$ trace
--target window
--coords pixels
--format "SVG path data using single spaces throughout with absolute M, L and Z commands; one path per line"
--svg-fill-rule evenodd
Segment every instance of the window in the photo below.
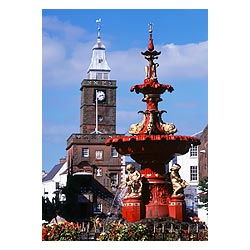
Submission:
M 101 213 L 102 211 L 102 204 L 98 203 L 94 203 L 94 208 L 93 206 L 94 213 Z
M 104 73 L 104 80 L 108 80 L 108 73 Z
M 102 80 L 102 73 L 97 73 L 96 76 L 97 81 L 98 80 Z
M 197 166 L 190 166 L 190 181 L 194 181 L 198 180 L 198 170 Z
M 199 146 L 196 146 L 192 145 L 190 149 L 190 157 L 197 157 L 198 147 Z
M 102 176 L 102 169 L 100 168 L 98 168 L 96 174 L 96 176 Z
M 103 158 L 103 150 L 96 150 L 96 160 L 102 160 Z
M 82 156 L 85 157 L 89 157 L 89 149 L 87 148 L 82 148 Z
M 111 156 L 114 157 L 118 157 L 118 153 L 114 147 L 112 147 L 111 150 Z

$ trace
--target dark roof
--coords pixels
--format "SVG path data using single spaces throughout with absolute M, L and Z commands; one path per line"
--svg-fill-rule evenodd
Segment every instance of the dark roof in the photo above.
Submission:
M 65 163 L 60 163 L 56 165 L 51 169 L 51 171 L 41 180 L 44 181 L 52 180 L 54 177 L 58 172 L 64 164 Z
M 90 191 L 97 193 L 97 195 L 102 196 L 104 196 L 108 198 L 114 198 L 114 194 L 112 193 L 91 175 L 86 175 L 82 174 L 84 175 L 77 175 L 69 176 L 69 178 L 67 184 L 67 188 L 72 189 L 76 190 L 75 191 L 79 190 L 81 186 L 83 186 L 92 190 Z

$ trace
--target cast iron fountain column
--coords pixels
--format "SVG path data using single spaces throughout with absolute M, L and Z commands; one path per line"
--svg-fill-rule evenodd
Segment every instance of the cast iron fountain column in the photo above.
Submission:
M 181 204 L 181 209 L 183 210 L 184 204 L 184 196 L 178 196 L 172 197 L 173 190 L 172 189 L 171 181 L 167 179 L 166 172 L 166 164 L 177 154 L 183 154 L 187 153 L 192 144 L 197 146 L 200 142 L 196 137 L 173 135 L 178 131 L 173 123 L 165 123 L 162 119 L 162 114 L 167 111 L 158 109 L 158 103 L 162 101 L 161 96 L 165 91 L 171 92 L 174 90 L 172 86 L 167 84 L 160 84 L 157 78 L 156 69 L 160 64 L 153 62 L 162 53 L 154 50 L 152 34 L 152 24 L 150 24 L 148 49 L 141 53 L 149 63 L 145 68 L 145 78 L 143 84 L 135 85 L 130 88 L 131 92 L 142 93 L 144 102 L 146 102 L 146 110 L 137 112 L 143 114 L 143 119 L 141 123 L 133 124 L 130 126 L 129 133 L 133 136 L 121 136 L 110 138 L 106 141 L 106 145 L 112 145 L 121 155 L 130 155 L 137 163 L 141 164 L 142 194 L 140 197 L 132 197 L 137 199 L 136 204 L 140 204 L 141 208 L 138 210 L 131 210 L 134 203 L 129 200 L 123 201 L 128 204 L 131 204 L 126 206 L 123 214 L 130 214 L 134 211 L 135 217 L 129 217 L 129 221 L 135 221 L 144 218 L 155 218 L 171 216 L 181 220 L 184 218 L 183 211 L 176 213 L 171 206 Z

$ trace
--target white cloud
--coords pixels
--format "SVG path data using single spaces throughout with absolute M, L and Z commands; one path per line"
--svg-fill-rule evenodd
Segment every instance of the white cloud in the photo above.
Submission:
M 94 36 L 88 33 L 83 29 L 74 26 L 66 22 L 61 22 L 55 17 L 43 17 L 43 52 L 42 50 L 43 58 L 43 84 L 47 86 L 59 86 L 75 84 L 79 86 L 81 81 L 85 76 L 84 68 L 87 68 L 90 62 L 91 54 L 91 50 L 93 43 Z
M 157 69 L 157 75 L 160 82 L 165 79 L 168 80 L 169 77 L 174 78 L 190 78 L 207 77 L 207 52 L 208 46 L 207 42 L 202 42 L 200 43 L 195 43 L 183 45 L 168 44 L 163 46 L 159 46 L 155 45 L 156 50 L 162 52 L 158 60 L 154 60 L 161 65 Z M 113 73 L 116 79 L 121 80 L 130 80 L 142 81 L 144 77 L 144 66 L 147 65 L 147 62 L 140 53 L 143 49 L 131 49 L 127 51 L 123 51 L 111 52 L 109 55 L 109 63 Z
M 61 22 L 55 18 L 44 17 L 43 24 L 44 29 L 43 38 L 43 84 L 48 85 L 69 85 L 74 84 L 79 87 L 81 80 L 87 77 L 87 71 L 91 58 L 91 49 L 95 42 L 95 38 L 96 34 L 89 34 L 85 31 L 68 23 Z M 174 78 L 194 78 L 207 77 L 208 44 L 206 40 L 205 42 L 185 44 L 183 45 L 168 44 L 161 46 L 155 45 L 155 49 L 162 52 L 157 61 L 161 65 L 157 69 L 158 80 L 162 83 L 168 82 Z M 143 82 L 144 76 L 144 66 L 148 64 L 140 52 L 146 50 L 146 48 L 131 48 L 131 49 L 120 51 L 107 51 L 106 54 L 108 62 L 111 68 L 111 78 L 120 81 L 129 81 L 131 85 Z
M 63 22 L 59 20 L 58 19 L 56 16 L 44 16 L 43 19 L 43 29 L 49 32 L 53 32 L 57 35 L 56 36 L 61 38 L 65 40 L 63 41 L 75 41 L 79 39 L 83 39 L 84 37 L 88 37 L 87 31 L 79 27 L 73 25 L 68 22 Z
M 111 68 L 112 79 L 116 79 L 121 81 L 133 81 L 137 80 L 143 81 L 145 75 L 144 72 L 144 67 L 147 62 L 146 62 L 140 54 L 141 49 L 137 48 L 132 48 L 132 49 L 121 51 L 113 51 L 108 53 L 107 55 L 107 59 L 109 64 Z
M 182 45 L 168 44 L 158 49 L 162 51 L 162 55 L 159 59 L 160 66 L 157 74 L 163 77 L 177 77 L 186 78 L 194 77 L 192 78 L 203 77 L 207 77 L 208 55 L 208 43 L 206 40 L 205 42 L 193 43 Z
M 62 42 L 58 41 L 57 40 L 52 38 L 46 33 L 44 33 L 43 36 L 43 67 L 45 67 L 45 69 L 49 69 L 50 67 L 55 65 L 65 60 L 65 57 L 66 49 Z

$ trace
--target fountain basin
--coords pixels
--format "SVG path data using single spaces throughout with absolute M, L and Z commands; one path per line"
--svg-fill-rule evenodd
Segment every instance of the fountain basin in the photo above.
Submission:
M 130 155 L 132 159 L 133 159 L 140 164 L 163 163 L 167 163 L 176 155 L 180 154 L 182 155 L 187 153 L 191 145 L 199 145 L 200 141 L 196 137 L 175 135 L 151 135 L 141 134 L 143 135 L 129 136 L 119 136 L 106 139 L 106 145 L 108 146 L 112 145 L 122 155 Z

